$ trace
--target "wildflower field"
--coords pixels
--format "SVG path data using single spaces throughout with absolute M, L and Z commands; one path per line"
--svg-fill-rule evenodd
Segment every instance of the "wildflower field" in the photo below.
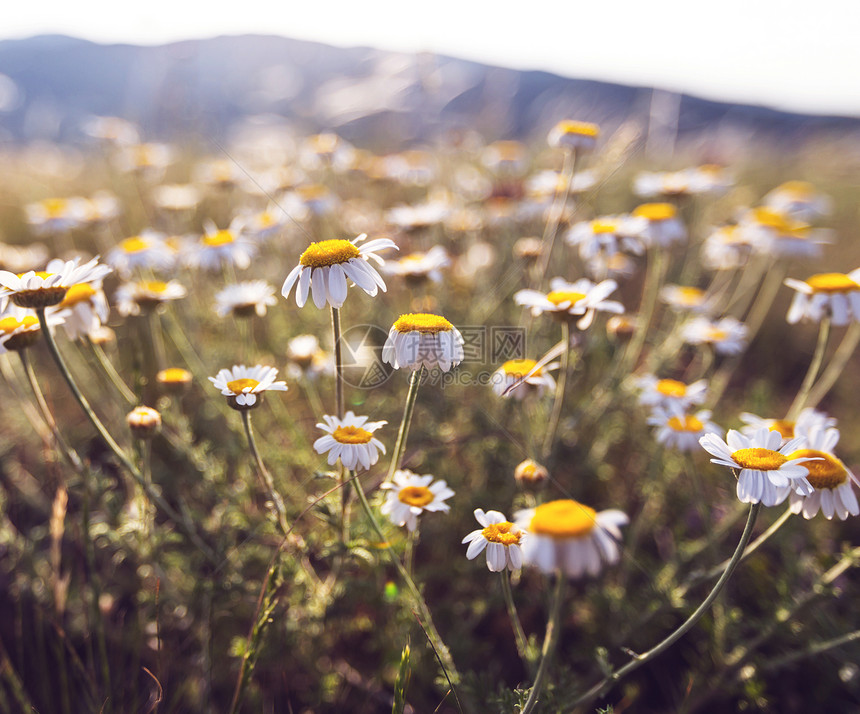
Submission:
M 332 134 L 307 135 L 272 125 L 244 133 L 214 156 L 146 140 L 124 120 L 98 117 L 81 129 L 88 139 L 75 147 L 37 145 L 5 148 L 0 193 L 0 712 L 680 712 L 860 710 L 858 467 L 860 373 L 854 351 L 860 338 L 859 157 L 834 138 L 775 152 L 752 146 L 737 161 L 714 165 L 695 149 L 645 159 L 642 136 L 632 124 L 604 133 L 594 124 L 565 120 L 533 141 L 486 141 L 466 131 L 400 153 L 371 152 Z

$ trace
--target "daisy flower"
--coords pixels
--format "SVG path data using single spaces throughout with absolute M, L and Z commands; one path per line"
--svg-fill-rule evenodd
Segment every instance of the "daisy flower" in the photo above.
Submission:
M 754 247 L 752 239 L 741 229 L 734 225 L 727 225 L 716 228 L 708 235 L 703 243 L 702 252 L 702 261 L 706 268 L 713 270 L 729 270 L 743 267 L 748 261 Z
M 38 341 L 40 334 L 40 324 L 38 318 L 33 310 L 18 307 L 10 304 L 5 311 L 0 312 L 0 354 L 12 351 L 19 351 L 33 345 Z M 46 319 L 50 328 L 62 323 L 66 312 L 60 312 L 46 313 Z
M 639 403 L 646 406 L 657 408 L 677 414 L 684 414 L 690 406 L 704 402 L 707 391 L 707 380 L 700 380 L 688 385 L 680 381 L 672 379 L 659 379 L 653 375 L 645 375 L 638 380 L 638 385 L 641 390 L 639 398 Z
M 63 327 L 69 339 L 74 340 L 87 336 L 96 331 L 108 320 L 110 310 L 107 299 L 101 285 L 102 280 L 97 280 L 91 283 L 78 283 L 69 287 L 64 298 L 55 309 L 65 311 Z
M 389 238 L 373 239 L 359 248 L 358 244 L 365 240 L 367 234 L 362 234 L 353 240 L 335 239 L 312 243 L 300 256 L 299 263 L 288 275 L 282 287 L 282 295 L 286 298 L 296 284 L 296 302 L 299 307 L 303 307 L 312 288 L 313 301 L 317 308 L 323 308 L 327 302 L 334 308 L 341 308 L 347 296 L 347 278 L 371 296 L 375 296 L 380 288 L 386 292 L 386 286 L 380 275 L 370 264 L 371 259 L 380 264 L 384 261 L 375 253 L 386 248 L 398 248 Z
M 150 438 L 159 432 L 162 426 L 162 418 L 160 413 L 156 410 L 147 406 L 137 406 L 132 411 L 127 414 L 126 419 L 127 424 L 131 431 L 137 438 L 144 439 Z
M 791 325 L 803 319 L 809 319 L 819 323 L 824 316 L 829 316 L 834 326 L 843 326 L 852 321 L 860 321 L 860 268 L 848 273 L 826 273 L 812 275 L 804 281 L 786 278 L 783 284 L 797 291 L 790 306 L 786 319 Z
M 649 203 L 638 206 L 632 213 L 633 219 L 640 221 L 640 228 L 637 234 L 644 242 L 646 246 L 668 247 L 673 244 L 682 243 L 687 240 L 687 232 L 685 226 L 677 216 L 677 210 L 673 204 L 667 203 Z
M 450 260 L 444 248 L 440 246 L 435 246 L 425 253 L 413 253 L 398 260 L 386 260 L 381 269 L 387 274 L 403 277 L 407 283 L 418 285 L 422 284 L 429 280 L 435 283 L 441 282 L 442 276 L 440 269 L 450 266 Z
M 507 519 L 503 513 L 493 510 L 485 512 L 479 508 L 474 510 L 474 516 L 482 528 L 473 531 L 462 539 L 463 544 L 469 543 L 465 556 L 471 561 L 486 549 L 486 560 L 488 569 L 492 572 L 501 572 L 506 568 L 512 571 L 519 570 L 522 566 L 523 559 L 521 547 L 525 534 L 522 529 Z
M 266 316 L 267 306 L 272 306 L 276 304 L 275 291 L 274 287 L 264 280 L 254 280 L 228 285 L 215 295 L 215 312 L 222 317 L 232 313 L 235 317 L 249 317 L 255 314 L 260 317 Z
M 195 210 L 201 200 L 200 192 L 195 186 L 188 184 L 166 184 L 155 187 L 152 191 L 151 197 L 154 204 L 159 210 L 170 213 L 190 212 Z
M 449 512 L 450 506 L 443 502 L 455 494 L 443 480 L 433 481 L 433 475 L 418 475 L 408 470 L 396 470 L 391 483 L 382 484 L 381 488 L 389 489 L 386 500 L 381 507 L 381 512 L 388 517 L 397 526 L 406 526 L 411 533 L 417 529 L 417 517 L 425 511 L 438 511 Z
M 225 265 L 232 265 L 239 269 L 244 269 L 248 268 L 257 251 L 256 245 L 242 233 L 242 224 L 241 219 L 234 219 L 228 228 L 220 229 L 211 221 L 205 221 L 204 226 L 204 232 L 199 241 L 186 248 L 185 261 L 189 267 L 198 267 L 212 271 L 218 270 Z
M 113 270 L 109 266 L 98 263 L 97 257 L 81 265 L 79 257 L 69 261 L 56 259 L 49 262 L 44 271 L 31 271 L 18 275 L 0 269 L 0 300 L 7 297 L 20 307 L 39 308 L 55 305 L 62 301 L 71 286 L 80 283 L 91 283 L 102 279 Z
M 549 471 L 546 467 L 532 459 L 526 459 L 518 464 L 514 471 L 514 478 L 519 487 L 526 491 L 537 491 L 544 487 L 548 481 L 550 477 Z
M 87 216 L 87 199 L 80 197 L 72 197 L 68 198 L 50 198 L 28 204 L 24 207 L 26 220 L 33 228 L 40 235 L 69 231 L 85 223 Z
M 409 231 L 436 225 L 445 221 L 452 211 L 450 201 L 437 198 L 418 205 L 398 205 L 386 212 L 385 217 L 386 222 L 395 227 L 405 231 Z
M 682 335 L 685 342 L 695 345 L 702 344 L 710 344 L 718 354 L 725 354 L 732 355 L 741 353 L 746 348 L 747 327 L 735 318 L 727 317 L 714 321 L 704 317 L 698 317 L 687 323 L 682 329 Z
M 660 291 L 660 298 L 671 308 L 677 311 L 706 312 L 710 307 L 707 301 L 707 295 L 705 291 L 696 287 L 675 285 L 669 284 L 662 287 Z
M 287 224 L 288 216 L 285 211 L 274 204 L 270 204 L 265 210 L 251 214 L 244 219 L 244 230 L 247 235 L 255 240 L 262 242 L 269 240 L 279 234 Z
M 293 380 L 305 377 L 313 379 L 322 374 L 334 375 L 335 364 L 331 354 L 321 349 L 319 341 L 314 335 L 306 334 L 297 336 L 289 340 L 286 351 L 287 363 L 287 373 Z
M 183 368 L 175 367 L 172 367 L 159 371 L 156 376 L 156 381 L 165 391 L 177 394 L 184 392 L 192 382 L 193 376 L 189 371 Z
M 421 313 L 408 313 L 400 316 L 392 325 L 382 351 L 382 361 L 391 365 L 396 369 L 402 368 L 416 370 L 423 366 L 430 370 L 437 366 L 445 373 L 461 362 L 464 356 L 464 340 L 459 331 L 446 319 L 440 315 Z
M 738 228 L 747 234 L 751 242 L 761 253 L 782 258 L 796 258 L 800 257 L 815 258 L 821 256 L 821 246 L 830 242 L 829 232 L 823 229 L 815 229 L 782 213 L 766 207 L 758 207 L 744 213 L 738 221 Z
M 124 147 L 116 156 L 116 165 L 122 172 L 135 172 L 144 175 L 152 181 L 162 176 L 167 166 L 173 161 L 174 152 L 168 145 L 161 143 L 141 143 Z
M 589 151 L 595 148 L 600 131 L 598 125 L 591 123 L 568 120 L 562 120 L 554 126 L 548 135 L 547 140 L 550 147 L 570 149 L 576 151 Z
M 701 446 L 713 456 L 710 462 L 739 470 L 737 492 L 740 501 L 746 503 L 761 503 L 766 506 L 774 506 L 783 502 L 792 490 L 807 496 L 814 491 L 806 477 L 809 472 L 804 463 L 815 457 L 793 457 L 793 453 L 806 442 L 803 438 L 793 439 L 782 445 L 782 436 L 777 432 L 762 428 L 749 437 L 736 430 L 729 430 L 725 441 L 714 434 L 707 434 L 700 439 Z
M 607 510 L 598 513 L 593 509 L 572 499 L 564 499 L 544 503 L 532 509 L 522 510 L 516 514 L 515 524 L 529 533 L 522 546 L 524 563 L 534 565 L 543 573 L 550 574 L 559 568 L 568 578 L 578 578 L 585 574 L 597 575 L 603 565 L 616 563 L 620 556 L 618 542 L 621 538 L 620 527 L 629 523 L 628 516 L 619 510 Z
M 596 284 L 586 278 L 582 278 L 571 284 L 560 278 L 554 278 L 550 283 L 551 291 L 546 294 L 530 289 L 518 291 L 514 296 L 515 303 L 530 308 L 533 315 L 537 316 L 545 311 L 560 319 L 571 320 L 580 316 L 577 327 L 584 330 L 591 324 L 596 310 L 622 314 L 625 308 L 618 302 L 605 299 L 618 287 L 614 280 L 605 280 Z
M 128 278 L 134 269 L 155 270 L 169 270 L 173 265 L 176 257 L 174 252 L 165 242 L 163 233 L 147 230 L 136 236 L 130 237 L 123 240 L 107 254 L 106 261 L 123 277 Z
M 840 437 L 838 428 L 816 429 L 808 433 L 806 447 L 790 454 L 790 458 L 807 457 L 818 459 L 805 464 L 809 472 L 807 479 L 814 489 L 811 494 L 803 495 L 793 491 L 790 495 L 790 507 L 792 512 L 796 514 L 802 513 L 805 519 L 813 518 L 820 510 L 829 521 L 834 515 L 841 520 L 845 520 L 849 515 L 860 515 L 860 506 L 851 484 L 860 486 L 860 480 L 832 453 Z
M 355 470 L 359 464 L 366 470 L 378 461 L 380 451 L 385 454 L 385 447 L 372 433 L 388 423 L 387 421 L 369 422 L 367 416 L 356 416 L 352 411 L 348 411 L 343 419 L 328 415 L 323 416 L 324 423 L 317 423 L 316 426 L 328 434 L 314 441 L 313 448 L 319 454 L 328 453 L 327 462 L 333 466 L 339 457 L 345 469 Z
M 548 371 L 560 367 L 558 362 L 540 367 L 536 369 L 537 361 L 529 359 L 514 359 L 506 362 L 491 375 L 491 382 L 493 390 L 498 396 L 512 397 L 518 400 L 533 396 L 539 398 L 547 390 L 554 390 L 557 384 Z M 507 389 L 521 380 L 523 380 L 518 386 L 506 394 Z
M 742 413 L 739 418 L 746 425 L 739 430 L 749 437 L 762 428 L 777 432 L 782 436 L 783 444 L 797 437 L 807 437 L 812 430 L 825 430 L 836 426 L 837 420 L 812 408 L 805 408 L 800 413 L 795 421 L 773 418 L 763 418 L 750 413 Z
M 807 182 L 792 180 L 784 183 L 769 192 L 763 199 L 763 203 L 767 207 L 802 221 L 808 222 L 828 215 L 832 208 L 832 202 L 829 197 L 816 191 L 813 185 Z
M 172 280 L 168 282 L 146 280 L 121 284 L 116 291 L 114 297 L 119 314 L 123 316 L 135 315 L 154 310 L 164 302 L 183 298 L 187 295 L 187 291 L 180 283 Z
M 260 405 L 263 393 L 268 390 L 287 391 L 288 387 L 284 381 L 274 382 L 278 369 L 271 367 L 258 365 L 253 367 L 247 367 L 243 365 L 236 365 L 229 369 L 223 369 L 214 377 L 208 377 L 214 386 L 221 390 L 221 394 L 227 396 L 229 405 L 235 409 L 250 409 Z
M 641 255 L 644 249 L 639 236 L 640 232 L 645 229 L 647 222 L 642 219 L 632 219 L 626 214 L 616 216 L 603 216 L 590 221 L 576 223 L 565 236 L 566 242 L 571 245 L 578 246 L 580 257 L 584 260 L 588 260 L 598 254 L 603 254 L 611 256 L 619 252 L 624 252 Z
M 710 420 L 712 412 L 708 410 L 700 410 L 694 414 L 673 412 L 657 406 L 648 419 L 649 424 L 658 427 L 656 438 L 658 442 L 670 449 L 686 452 L 695 450 L 699 443 L 699 439 L 707 434 L 722 436 L 723 430 Z

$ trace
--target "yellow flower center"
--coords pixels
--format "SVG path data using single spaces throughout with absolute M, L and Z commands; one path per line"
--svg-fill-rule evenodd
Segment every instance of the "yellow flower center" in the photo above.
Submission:
M 755 221 L 761 225 L 775 229 L 781 232 L 787 232 L 791 230 L 792 224 L 786 216 L 776 210 L 765 207 L 753 208 L 753 217 Z
M 302 199 L 307 201 L 320 199 L 326 197 L 327 193 L 327 189 L 322 184 L 308 184 L 297 188 L 296 190 Z
M 371 432 L 356 426 L 338 426 L 332 434 L 333 438 L 340 443 L 349 444 L 366 444 L 373 438 Z
M 51 273 L 44 271 L 35 271 L 34 273 L 36 277 L 38 277 L 42 279 L 46 279 L 55 273 Z M 21 273 L 17 274 L 17 278 L 22 278 L 26 273 Z
M 84 283 L 80 283 L 71 286 L 66 293 L 65 297 L 60 304 L 60 307 L 72 307 L 81 303 L 90 301 L 96 294 L 96 290 L 88 284 Z
M 251 391 L 257 387 L 260 383 L 256 380 L 251 378 L 241 378 L 228 382 L 226 386 L 229 390 L 236 394 L 240 394 L 246 391 L 246 390 Z
M 794 434 L 795 422 L 784 420 L 774 420 L 769 426 L 769 430 L 777 432 L 785 439 L 789 439 L 794 438 Z
M 596 219 L 591 222 L 591 229 L 594 234 L 606 234 L 615 233 L 618 229 L 618 222 L 606 219 Z
M 656 389 L 659 393 L 665 396 L 679 398 L 685 396 L 687 387 L 685 384 L 679 381 L 670 379 L 664 379 L 657 382 Z
M 587 296 L 584 294 L 571 291 L 552 291 L 546 295 L 547 300 L 554 305 L 557 306 L 568 303 L 572 306 Z
M 491 524 L 481 530 L 484 538 L 490 542 L 497 543 L 507 546 L 518 545 L 521 539 L 521 531 L 518 529 L 511 531 L 515 527 L 511 522 L 503 521 L 505 522 Z
M 323 267 L 344 263 L 360 256 L 359 250 L 351 241 L 340 239 L 333 239 L 312 243 L 302 254 L 299 261 L 301 265 L 314 268 Z
M 147 293 L 158 294 L 164 293 L 167 289 L 167 283 L 162 281 L 143 281 L 138 284 L 141 290 L 142 291 Z
M 435 314 L 419 313 L 411 313 L 400 316 L 395 322 L 393 327 L 397 332 L 406 333 L 415 331 L 427 334 L 437 334 L 440 332 L 453 330 L 453 325 L 443 317 Z
M 36 317 L 27 315 L 21 321 L 14 317 L 7 317 L 0 320 L 0 333 L 9 334 L 20 328 L 29 329 L 38 326 L 39 322 Z
M 686 286 L 678 286 L 674 292 L 671 299 L 677 304 L 688 307 L 695 307 L 701 305 L 705 296 L 705 292 L 698 288 Z
M 434 495 L 429 488 L 421 486 L 409 486 L 401 489 L 398 494 L 399 501 L 410 506 L 423 507 L 431 503 L 434 499 Z
M 224 229 L 225 230 L 219 230 L 213 234 L 204 234 L 202 238 L 204 245 L 211 247 L 217 247 L 230 244 L 235 241 L 235 237 L 232 231 Z
M 710 342 L 719 342 L 727 339 L 728 335 L 727 331 L 717 328 L 713 327 L 709 327 L 705 332 L 705 339 Z
M 702 431 L 704 424 L 696 417 L 692 415 L 686 415 L 682 417 L 671 417 L 667 423 L 670 428 L 676 431 L 696 433 Z
M 599 126 L 592 123 L 569 120 L 560 121 L 556 128 L 561 134 L 572 134 L 596 138 L 599 134 Z
M 676 210 L 675 206 L 669 203 L 649 203 L 638 206 L 633 212 L 633 216 L 638 217 L 645 218 L 651 221 L 660 221 L 670 219 L 676 217 Z
M 134 236 L 126 239 L 120 242 L 119 246 L 124 253 L 137 253 L 146 250 L 150 245 L 148 241 L 138 236 Z
M 67 199 L 59 198 L 53 198 L 49 199 L 45 199 L 41 204 L 48 218 L 59 218 L 64 214 L 68 206 L 68 202 Z
M 157 376 L 157 380 L 162 383 L 185 383 L 191 381 L 191 373 L 184 369 L 175 367 L 160 371 Z
M 783 183 L 777 190 L 790 195 L 791 197 L 799 199 L 807 199 L 812 197 L 815 192 L 813 185 L 807 182 L 794 180 Z
M 777 470 L 788 461 L 788 458 L 779 452 L 764 448 L 758 447 L 739 449 L 731 454 L 732 459 L 742 468 L 764 471 Z
M 548 502 L 537 506 L 529 526 L 529 531 L 533 533 L 561 539 L 568 538 L 578 538 L 588 535 L 596 525 L 596 510 L 570 499 L 565 499 Z
M 840 273 L 824 273 L 810 276 L 805 282 L 812 288 L 813 292 L 820 293 L 833 293 L 848 292 L 860 290 L 860 285 L 847 275 Z
M 816 489 L 835 489 L 847 480 L 847 471 L 841 461 L 831 454 L 813 449 L 801 449 L 790 454 L 789 458 L 815 457 L 820 460 L 804 462 L 803 466 L 808 470 L 807 480 Z
M 514 378 L 519 379 L 526 377 L 535 367 L 537 363 L 535 360 L 527 359 L 515 359 L 507 361 L 503 364 L 502 371 L 507 375 Z M 533 372 L 532 376 L 540 376 L 543 370 L 539 368 Z

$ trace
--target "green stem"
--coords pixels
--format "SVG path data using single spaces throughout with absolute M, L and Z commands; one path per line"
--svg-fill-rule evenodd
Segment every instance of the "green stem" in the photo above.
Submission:
M 846 332 L 839 346 L 836 350 L 817 384 L 812 388 L 806 401 L 807 406 L 814 408 L 829 391 L 842 373 L 847 363 L 860 341 L 860 323 L 854 321 Z
M 560 615 L 565 583 L 564 576 L 559 569 L 555 574 L 556 580 L 556 586 L 554 590 L 550 613 L 541 652 L 541 658 L 535 679 L 528 698 L 520 714 L 530 714 L 538 702 L 543 686 L 549 664 L 552 658 L 560 629 Z
M 262 479 L 274 506 L 280 527 L 286 536 L 290 531 L 287 519 L 285 506 L 280 494 L 276 491 L 273 479 L 265 465 L 258 450 L 251 425 L 250 409 L 243 409 L 241 412 L 243 424 L 249 445 L 251 451 L 259 474 Z
M 435 650 L 444 671 L 449 680 L 455 684 L 459 683 L 460 676 L 448 648 L 437 631 L 428 607 L 418 587 L 394 551 L 389 547 L 385 551 L 406 585 L 408 590 L 412 597 L 422 624 Z M 352 481 L 358 497 L 364 511 L 373 528 L 382 543 L 388 541 L 381 527 L 372 510 L 358 478 Z
M 405 449 L 406 441 L 417 397 L 418 389 L 424 370 L 424 366 L 422 365 L 410 375 L 409 385 L 405 404 L 403 417 L 399 429 L 388 472 L 384 483 L 391 483 L 395 472 L 399 467 Z
M 642 654 L 636 655 L 625 665 L 608 675 L 601 681 L 573 702 L 573 707 L 590 702 L 608 692 L 610 688 L 624 677 L 663 653 L 692 628 L 710 607 L 742 559 L 746 546 L 750 539 L 757 516 L 761 508 L 761 503 L 756 503 L 751 506 L 746 526 L 736 549 L 724 572 L 700 606 L 690 615 L 684 623 L 653 648 Z
M 790 421 L 795 421 L 798 415 L 805 405 L 816 378 L 823 362 L 830 334 L 831 321 L 829 317 L 822 317 L 820 324 L 816 348 L 800 389 L 788 411 L 786 419 Z
M 541 452 L 544 461 L 549 457 L 560 419 L 570 362 L 571 347 L 570 342 L 570 324 L 567 320 L 561 323 L 562 329 L 562 340 L 564 347 L 561 357 L 561 361 L 552 410 Z
M 335 397 L 336 415 L 338 419 L 342 419 L 344 415 L 344 398 L 343 365 L 341 335 L 341 327 L 340 312 L 338 308 L 331 307 L 331 311 L 333 334 L 333 338 L 335 361 Z
M 504 569 L 500 574 L 503 594 L 507 611 L 515 637 L 517 649 L 520 657 L 527 669 L 532 673 L 534 666 L 535 653 L 530 646 L 523 629 L 513 597 L 508 569 Z
M 659 289 L 665 277 L 668 266 L 665 252 L 658 248 L 648 254 L 649 259 L 641 301 L 637 316 L 635 332 L 625 351 L 621 364 L 620 374 L 627 374 L 635 367 L 645 343 L 656 306 Z
M 147 484 L 143 476 L 109 433 L 93 410 L 76 383 L 63 359 L 48 325 L 44 308 L 38 308 L 37 313 L 43 335 L 53 358 L 57 366 L 79 405 L 93 426 L 124 468 L 147 493 L 148 497 L 175 523 L 182 526 L 189 538 L 213 564 L 218 564 L 218 559 L 213 551 L 202 540 L 189 520 L 181 516 L 151 485 Z
M 127 403 L 132 405 L 137 403 L 137 398 L 133 391 L 128 387 L 100 345 L 87 338 L 87 343 L 99 364 L 106 374 L 111 382 L 126 401 Z
M 576 170 L 577 154 L 575 150 L 565 151 L 562 170 L 562 179 L 556 191 L 547 220 L 541 242 L 542 250 L 537 272 L 537 286 L 544 281 L 546 275 L 559 225 Z

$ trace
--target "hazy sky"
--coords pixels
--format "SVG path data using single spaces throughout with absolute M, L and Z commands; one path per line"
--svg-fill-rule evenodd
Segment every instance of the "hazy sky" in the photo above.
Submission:
M 431 51 L 510 67 L 549 70 L 562 75 L 658 86 L 731 101 L 756 103 L 808 112 L 860 115 L 860 39 L 860 0 L 820 0 L 814 3 L 791 0 L 722 0 L 716 3 L 693 0 L 521 0 L 515 3 L 508 0 L 320 0 L 243 0 L 221 10 L 215 3 L 184 0 L 149 0 L 131 3 L 102 0 L 8 2 L 0 28 L 1 38 L 17 38 L 46 33 L 63 33 L 97 41 L 151 44 L 225 34 L 266 33 L 319 41 L 342 46 L 365 45 L 400 51 Z

